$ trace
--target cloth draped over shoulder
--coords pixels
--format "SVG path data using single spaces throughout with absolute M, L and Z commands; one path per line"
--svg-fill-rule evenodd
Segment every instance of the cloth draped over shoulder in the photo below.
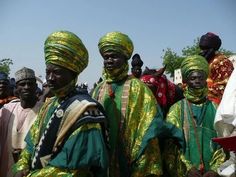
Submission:
M 160 154 L 158 140 L 156 137 L 158 130 L 158 120 L 163 118 L 160 109 L 157 109 L 157 103 L 151 91 L 139 80 L 130 76 L 125 80 L 113 83 L 108 83 L 104 81 L 98 85 L 94 91 L 93 96 L 96 99 L 103 105 L 107 114 L 109 127 L 110 156 L 111 160 L 109 172 L 111 177 L 127 177 L 131 176 L 136 177 L 149 175 L 160 176 L 162 172 L 161 156 Z
M 43 106 L 36 121 L 30 130 L 26 138 L 27 146 L 21 154 L 20 159 L 14 167 L 14 172 L 26 169 L 30 170 L 28 177 L 32 176 L 36 177 L 51 176 L 70 176 L 91 177 L 95 176 L 100 177 L 105 177 L 106 175 L 108 160 L 104 132 L 105 117 L 95 101 L 94 101 L 88 96 L 84 95 L 70 97 L 62 102 L 58 102 L 58 98 L 54 97 L 48 100 Z M 52 132 L 51 134 L 46 136 L 47 132 Z M 50 139 L 46 137 L 50 135 Z M 57 123 L 58 119 L 61 122 Z
M 180 177 L 185 176 L 188 171 L 193 167 L 195 167 L 200 170 L 201 156 L 204 164 L 205 172 L 209 170 L 216 171 L 220 164 L 225 161 L 225 156 L 223 151 L 216 144 L 212 142 L 211 138 L 217 137 L 216 131 L 214 127 L 214 117 L 216 110 L 216 105 L 209 100 L 201 104 L 188 103 L 187 99 L 183 99 L 173 105 L 170 109 L 166 119 L 167 122 L 172 124 L 182 131 L 182 135 L 185 141 L 185 148 L 181 151 L 180 149 L 173 140 L 167 140 L 165 144 L 165 150 L 163 154 L 163 159 L 166 159 L 164 164 L 170 176 L 176 177 Z M 197 148 L 199 143 L 200 150 Z

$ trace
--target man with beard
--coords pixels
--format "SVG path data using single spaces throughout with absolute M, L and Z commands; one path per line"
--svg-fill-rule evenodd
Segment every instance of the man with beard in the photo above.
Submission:
M 12 177 L 13 175 L 11 170 L 11 166 L 18 160 L 19 155 L 21 151 L 26 145 L 24 141 L 26 135 L 34 121 L 35 121 L 36 115 L 40 107 L 40 104 L 37 104 L 36 90 L 37 88 L 36 80 L 34 70 L 24 67 L 15 73 L 16 85 L 16 90 L 18 94 L 20 100 L 16 100 L 4 105 L 0 112 L 0 145 L 1 149 L 0 154 L 0 176 L 8 177 Z
M 51 176 L 106 177 L 108 160 L 107 156 L 105 140 L 105 118 L 102 107 L 86 93 L 81 93 L 76 89 L 77 77 L 88 65 L 88 52 L 80 38 L 73 33 L 66 31 L 58 31 L 49 35 L 45 42 L 44 46 L 46 69 L 46 78 L 48 86 L 55 96 L 47 99 L 42 107 L 34 124 L 30 130 L 26 138 L 27 145 L 21 154 L 20 159 L 14 167 L 14 171 L 24 175 L 38 177 Z
M 195 55 L 197 56 L 191 56 L 183 60 L 181 66 L 181 70 L 183 78 L 184 88 L 184 94 L 185 98 L 172 105 L 167 115 L 166 121 L 173 124 L 177 128 L 182 131 L 182 136 L 185 141 L 185 145 L 181 150 L 174 140 L 167 140 L 166 143 L 163 157 L 168 174 L 169 177 L 181 177 L 185 176 L 190 177 L 217 177 L 219 176 L 216 171 L 220 164 L 225 160 L 225 156 L 222 150 L 216 144 L 212 143 L 212 138 L 217 137 L 216 131 L 214 127 L 214 122 L 216 110 L 216 105 L 207 98 L 207 85 L 206 81 L 209 70 L 207 61 L 201 56 Z
M 133 43 L 127 35 L 120 32 L 109 32 L 100 39 L 98 45 L 99 50 L 104 60 L 104 75 L 104 79 L 95 89 L 93 95 L 104 107 L 107 114 L 109 127 L 110 159 L 109 173 L 110 177 L 135 177 L 158 176 L 162 175 L 161 157 L 160 154 L 158 139 L 156 138 L 158 129 L 158 119 L 162 118 L 160 110 L 157 107 L 157 102 L 150 89 L 138 79 L 132 76 L 128 76 L 129 67 L 128 63 L 133 51 Z

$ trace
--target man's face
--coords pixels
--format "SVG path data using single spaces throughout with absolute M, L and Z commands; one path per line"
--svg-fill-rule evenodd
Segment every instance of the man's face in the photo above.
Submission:
M 191 88 L 200 89 L 198 88 L 203 88 L 205 87 L 207 83 L 206 82 L 207 77 L 205 73 L 202 71 L 193 71 L 193 73 L 192 71 L 188 77 L 186 82 L 189 87 Z
M 16 84 L 16 90 L 20 99 L 26 100 L 31 99 L 36 96 L 36 92 L 37 86 L 36 79 L 23 79 L 25 80 L 18 81 Z
M 0 100 L 2 98 L 6 98 L 8 95 L 8 90 L 10 85 L 9 81 L 4 79 L 5 80 L 0 80 Z
M 134 66 L 131 70 L 132 74 L 137 78 L 141 78 L 140 77 L 142 73 L 142 71 L 141 67 L 137 66 Z
M 57 65 L 51 64 L 47 64 L 46 67 L 46 78 L 48 87 L 53 91 L 55 91 L 61 88 L 62 88 L 68 84 L 76 77 L 75 73 L 67 69 Z
M 115 72 L 115 70 L 120 69 L 122 66 L 126 61 L 125 57 L 123 55 L 116 53 L 118 52 L 111 51 L 107 51 L 109 52 L 105 52 L 102 56 L 104 60 L 104 68 L 109 72 Z

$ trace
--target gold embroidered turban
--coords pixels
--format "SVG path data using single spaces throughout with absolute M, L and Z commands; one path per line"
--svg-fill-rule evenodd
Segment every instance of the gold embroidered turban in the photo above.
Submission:
M 78 74 L 80 73 L 87 67 L 88 63 L 88 52 L 86 48 L 79 37 L 74 34 L 74 33 L 66 31 L 58 31 L 60 32 L 55 32 L 49 35 L 45 42 L 44 46 L 45 58 L 46 64 L 50 63 L 61 66 L 68 69 L 73 71 Z
M 120 32 L 111 32 L 109 33 L 108 33 L 104 36 L 100 38 L 98 46 L 99 48 L 100 53 L 102 54 L 108 51 L 115 51 L 125 56 L 127 60 L 130 59 L 131 56 L 133 51 L 133 44 L 131 40 L 127 35 Z
M 193 55 L 195 56 L 191 56 L 184 59 L 181 65 L 181 71 L 183 79 L 186 80 L 191 72 L 197 70 L 204 71 L 207 77 L 209 73 L 209 67 L 208 63 L 205 58 L 199 55 Z

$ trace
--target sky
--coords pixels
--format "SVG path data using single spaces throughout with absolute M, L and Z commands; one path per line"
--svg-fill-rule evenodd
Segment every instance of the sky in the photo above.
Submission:
M 97 45 L 100 38 L 108 32 L 115 31 L 119 31 L 128 35 L 134 43 L 134 53 L 139 53 L 144 63 L 144 67 L 158 68 L 162 67 L 162 57 L 164 54 L 163 50 L 169 48 L 181 55 L 182 48 L 193 44 L 194 39 L 208 32 L 212 32 L 219 35 L 222 41 L 222 48 L 229 50 L 236 53 L 236 9 L 236 0 L 16 0 L 0 0 L 0 59 L 8 58 L 12 59 L 13 63 L 10 67 L 11 71 L 10 76 L 13 77 L 15 72 L 23 67 L 28 67 L 34 69 L 37 76 L 41 76 L 45 79 L 44 46 L 44 42 L 49 34 L 56 31 L 63 30 L 71 31 L 81 38 L 89 52 L 89 65 L 79 77 L 79 82 L 87 82 L 91 88 L 102 74 L 103 60 L 99 52 Z

